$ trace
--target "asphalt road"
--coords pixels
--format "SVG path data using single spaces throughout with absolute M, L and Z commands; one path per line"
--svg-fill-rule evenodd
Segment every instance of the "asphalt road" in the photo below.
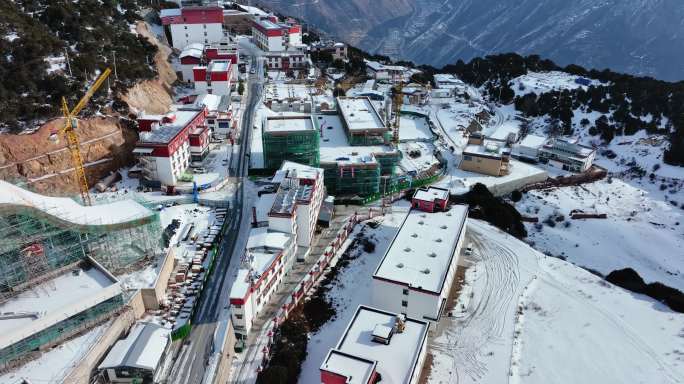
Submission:
M 237 162 L 230 162 L 237 165 L 230 173 L 236 177 L 238 181 L 235 198 L 231 207 L 231 215 L 217 257 L 215 268 L 205 286 L 198 309 L 193 320 L 193 327 L 189 336 L 185 339 L 172 369 L 168 382 L 182 384 L 201 383 L 203 378 L 212 349 L 213 339 L 220 313 L 229 303 L 220 302 L 221 293 L 231 287 L 224 286 L 225 276 L 239 236 L 238 224 L 242 221 L 244 189 L 243 181 L 247 174 L 249 163 L 250 138 L 253 124 L 254 111 L 261 97 L 263 72 L 259 61 L 256 61 L 257 73 L 249 76 L 248 84 L 249 90 L 247 103 L 242 118 L 240 146 Z

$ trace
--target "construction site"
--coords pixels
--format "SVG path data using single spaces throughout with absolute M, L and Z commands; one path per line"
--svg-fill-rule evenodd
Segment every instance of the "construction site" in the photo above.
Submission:
M 114 274 L 125 272 L 150 259 L 160 250 L 161 229 L 158 213 L 133 200 L 122 200 L 100 205 L 84 206 L 69 198 L 49 197 L 32 192 L 4 181 L 0 181 L 0 329 L 3 335 L 0 339 L 0 370 L 4 370 L 33 357 L 36 353 L 75 335 L 107 319 L 124 304 L 125 294 Z

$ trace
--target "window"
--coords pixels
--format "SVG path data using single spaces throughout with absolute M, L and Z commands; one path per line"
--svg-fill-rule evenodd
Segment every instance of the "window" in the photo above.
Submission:
M 242 305 L 236 305 L 238 304 L 232 306 L 236 309 L 238 309 L 242 308 Z
M 203 24 L 203 28 L 206 29 L 207 27 L 207 25 L 205 24 Z
M 408 295 L 409 293 L 409 289 L 403 289 L 403 295 Z
M 207 32 L 204 32 L 204 36 L 206 37 L 207 36 Z
M 406 300 L 403 300 L 401 304 L 403 308 L 404 307 L 407 307 L 408 303 Z
M 240 320 L 244 317 L 242 315 L 238 314 L 235 315 L 236 319 Z
M 463 158 L 464 161 L 472 161 L 472 156 L 466 155 L 464 155 Z

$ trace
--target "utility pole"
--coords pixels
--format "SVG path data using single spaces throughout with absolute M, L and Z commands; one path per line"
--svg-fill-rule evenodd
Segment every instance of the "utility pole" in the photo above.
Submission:
M 64 48 L 65 54 L 65 59 L 69 73 L 69 76 L 72 77 L 73 77 L 73 75 L 70 64 L 69 58 L 68 51 L 67 47 Z
M 113 51 L 113 59 L 114 75 L 116 80 L 118 80 L 117 68 L 116 63 L 116 53 L 117 52 Z

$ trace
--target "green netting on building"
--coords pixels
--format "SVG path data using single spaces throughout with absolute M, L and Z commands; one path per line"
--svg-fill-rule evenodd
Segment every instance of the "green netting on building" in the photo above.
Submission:
M 347 165 L 341 167 L 334 163 L 320 164 L 324 171 L 324 182 L 328 193 L 337 196 L 360 196 L 362 197 L 379 193 L 380 189 L 381 169 L 380 165 L 367 165 L 364 167 L 358 167 Z
M 268 132 L 263 132 L 263 138 L 264 164 L 266 169 L 278 169 L 285 160 L 316 167 L 319 165 L 320 158 L 319 149 L 319 133 L 317 129 L 298 132 L 278 132 L 274 133 Z
M 355 146 L 362 146 L 381 145 L 390 143 L 392 134 L 389 132 L 385 132 L 381 134 L 348 134 L 348 140 L 350 145 Z
M 381 174 L 391 176 L 395 175 L 397 166 L 401 160 L 401 152 L 397 151 L 392 151 L 394 152 L 375 153 L 375 157 L 378 162 L 381 166 Z
M 42 346 L 51 344 L 61 341 L 106 319 L 110 314 L 123 306 L 123 297 L 119 295 L 64 320 L 29 337 L 0 350 L 0 368 L 11 361 L 22 357 L 35 351 L 38 351 Z
M 63 221 L 38 208 L 6 206 L 0 208 L 0 302 L 24 289 L 23 284 L 36 279 L 40 280 L 50 272 L 90 256 L 112 272 L 148 257 L 152 256 L 159 251 L 161 242 L 161 228 L 158 212 L 144 218 L 114 225 L 78 225 Z M 42 266 L 36 266 L 29 254 L 30 252 L 41 254 Z

